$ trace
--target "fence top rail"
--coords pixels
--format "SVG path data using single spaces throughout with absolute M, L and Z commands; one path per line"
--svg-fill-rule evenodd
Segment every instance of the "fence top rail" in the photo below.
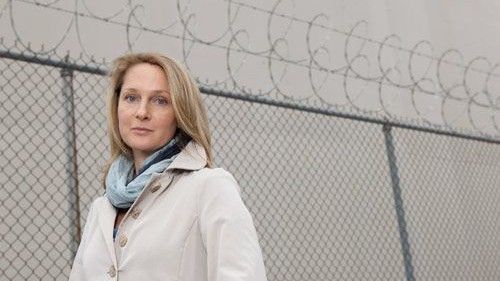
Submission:
M 300 102 L 276 100 L 269 96 L 252 95 L 200 85 L 199 88 L 202 93 L 209 95 L 217 96 L 278 107 L 317 114 L 353 120 L 381 125 L 385 129 L 389 129 L 392 127 L 436 134 L 464 139 L 496 144 L 500 144 L 500 137 L 466 131 L 458 131 L 444 126 L 440 126 L 431 124 L 426 125 L 418 125 L 410 121 L 395 120 L 391 120 L 385 117 L 371 117 L 353 113 L 343 112 L 330 108 L 321 108 L 300 104 Z M 64 60 L 59 60 L 53 59 L 49 56 L 41 56 L 36 53 L 18 52 L 7 50 L 0 50 L 0 58 L 4 58 L 42 65 L 48 66 L 102 76 L 107 75 L 108 71 L 105 65 L 97 62 L 93 62 L 94 66 L 76 63 L 70 60 L 68 55 Z
M 0 57 L 15 60 L 42 65 L 49 66 L 71 70 L 78 71 L 91 74 L 102 75 L 107 75 L 107 70 L 103 63 L 94 62 L 94 66 L 91 66 L 83 64 L 79 64 L 70 60 L 68 55 L 64 60 L 57 60 L 53 59 L 48 56 L 40 55 L 36 53 L 29 52 L 16 52 L 9 50 L 0 50 Z

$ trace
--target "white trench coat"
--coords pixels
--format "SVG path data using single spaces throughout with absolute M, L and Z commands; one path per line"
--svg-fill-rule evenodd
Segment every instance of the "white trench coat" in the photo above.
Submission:
M 189 281 L 265 281 L 266 277 L 261 251 L 251 216 L 241 199 L 238 184 L 226 170 L 206 168 L 206 157 L 204 149 L 191 141 L 180 153 L 166 171 L 161 174 L 154 175 L 122 220 L 114 242 L 112 236 L 115 219 L 117 212 L 105 196 L 97 198 L 91 205 L 82 237 L 73 265 L 70 276 L 70 281 L 91 280 L 150 281 L 156 280 Z

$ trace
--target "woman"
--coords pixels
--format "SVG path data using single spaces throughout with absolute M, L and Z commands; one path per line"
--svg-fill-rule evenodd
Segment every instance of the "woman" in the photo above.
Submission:
M 105 172 L 105 195 L 96 199 L 91 205 L 80 245 L 76 255 L 69 280 L 180 280 L 184 281 L 221 280 L 266 280 L 265 271 L 261 253 L 251 216 L 240 198 L 238 185 L 232 176 L 224 170 L 211 168 L 213 160 L 206 113 L 197 87 L 188 73 L 170 58 L 156 54 L 145 53 L 126 55 L 117 59 L 111 72 L 111 81 L 108 93 L 108 123 L 111 148 L 111 158 Z

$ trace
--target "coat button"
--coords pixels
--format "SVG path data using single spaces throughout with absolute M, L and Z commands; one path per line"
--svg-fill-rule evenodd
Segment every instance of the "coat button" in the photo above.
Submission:
M 121 235 L 119 239 L 119 245 L 120 247 L 124 247 L 126 245 L 127 241 L 127 237 L 125 235 Z
M 107 273 L 108 273 L 109 276 L 113 278 L 114 277 L 116 276 L 116 270 L 114 266 L 115 265 L 111 265 Z
M 141 213 L 141 210 L 137 208 L 134 208 L 132 211 L 132 215 L 131 213 L 132 218 L 137 219 Z
M 153 193 L 159 190 L 160 189 L 160 185 L 156 185 L 151 188 L 151 192 Z

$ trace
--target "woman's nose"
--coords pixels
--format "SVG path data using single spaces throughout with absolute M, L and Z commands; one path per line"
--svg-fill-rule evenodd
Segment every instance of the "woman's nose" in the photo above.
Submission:
M 148 103 L 142 102 L 137 109 L 136 114 L 136 118 L 137 118 L 141 120 L 149 119 L 150 117 L 149 109 L 147 104 Z

